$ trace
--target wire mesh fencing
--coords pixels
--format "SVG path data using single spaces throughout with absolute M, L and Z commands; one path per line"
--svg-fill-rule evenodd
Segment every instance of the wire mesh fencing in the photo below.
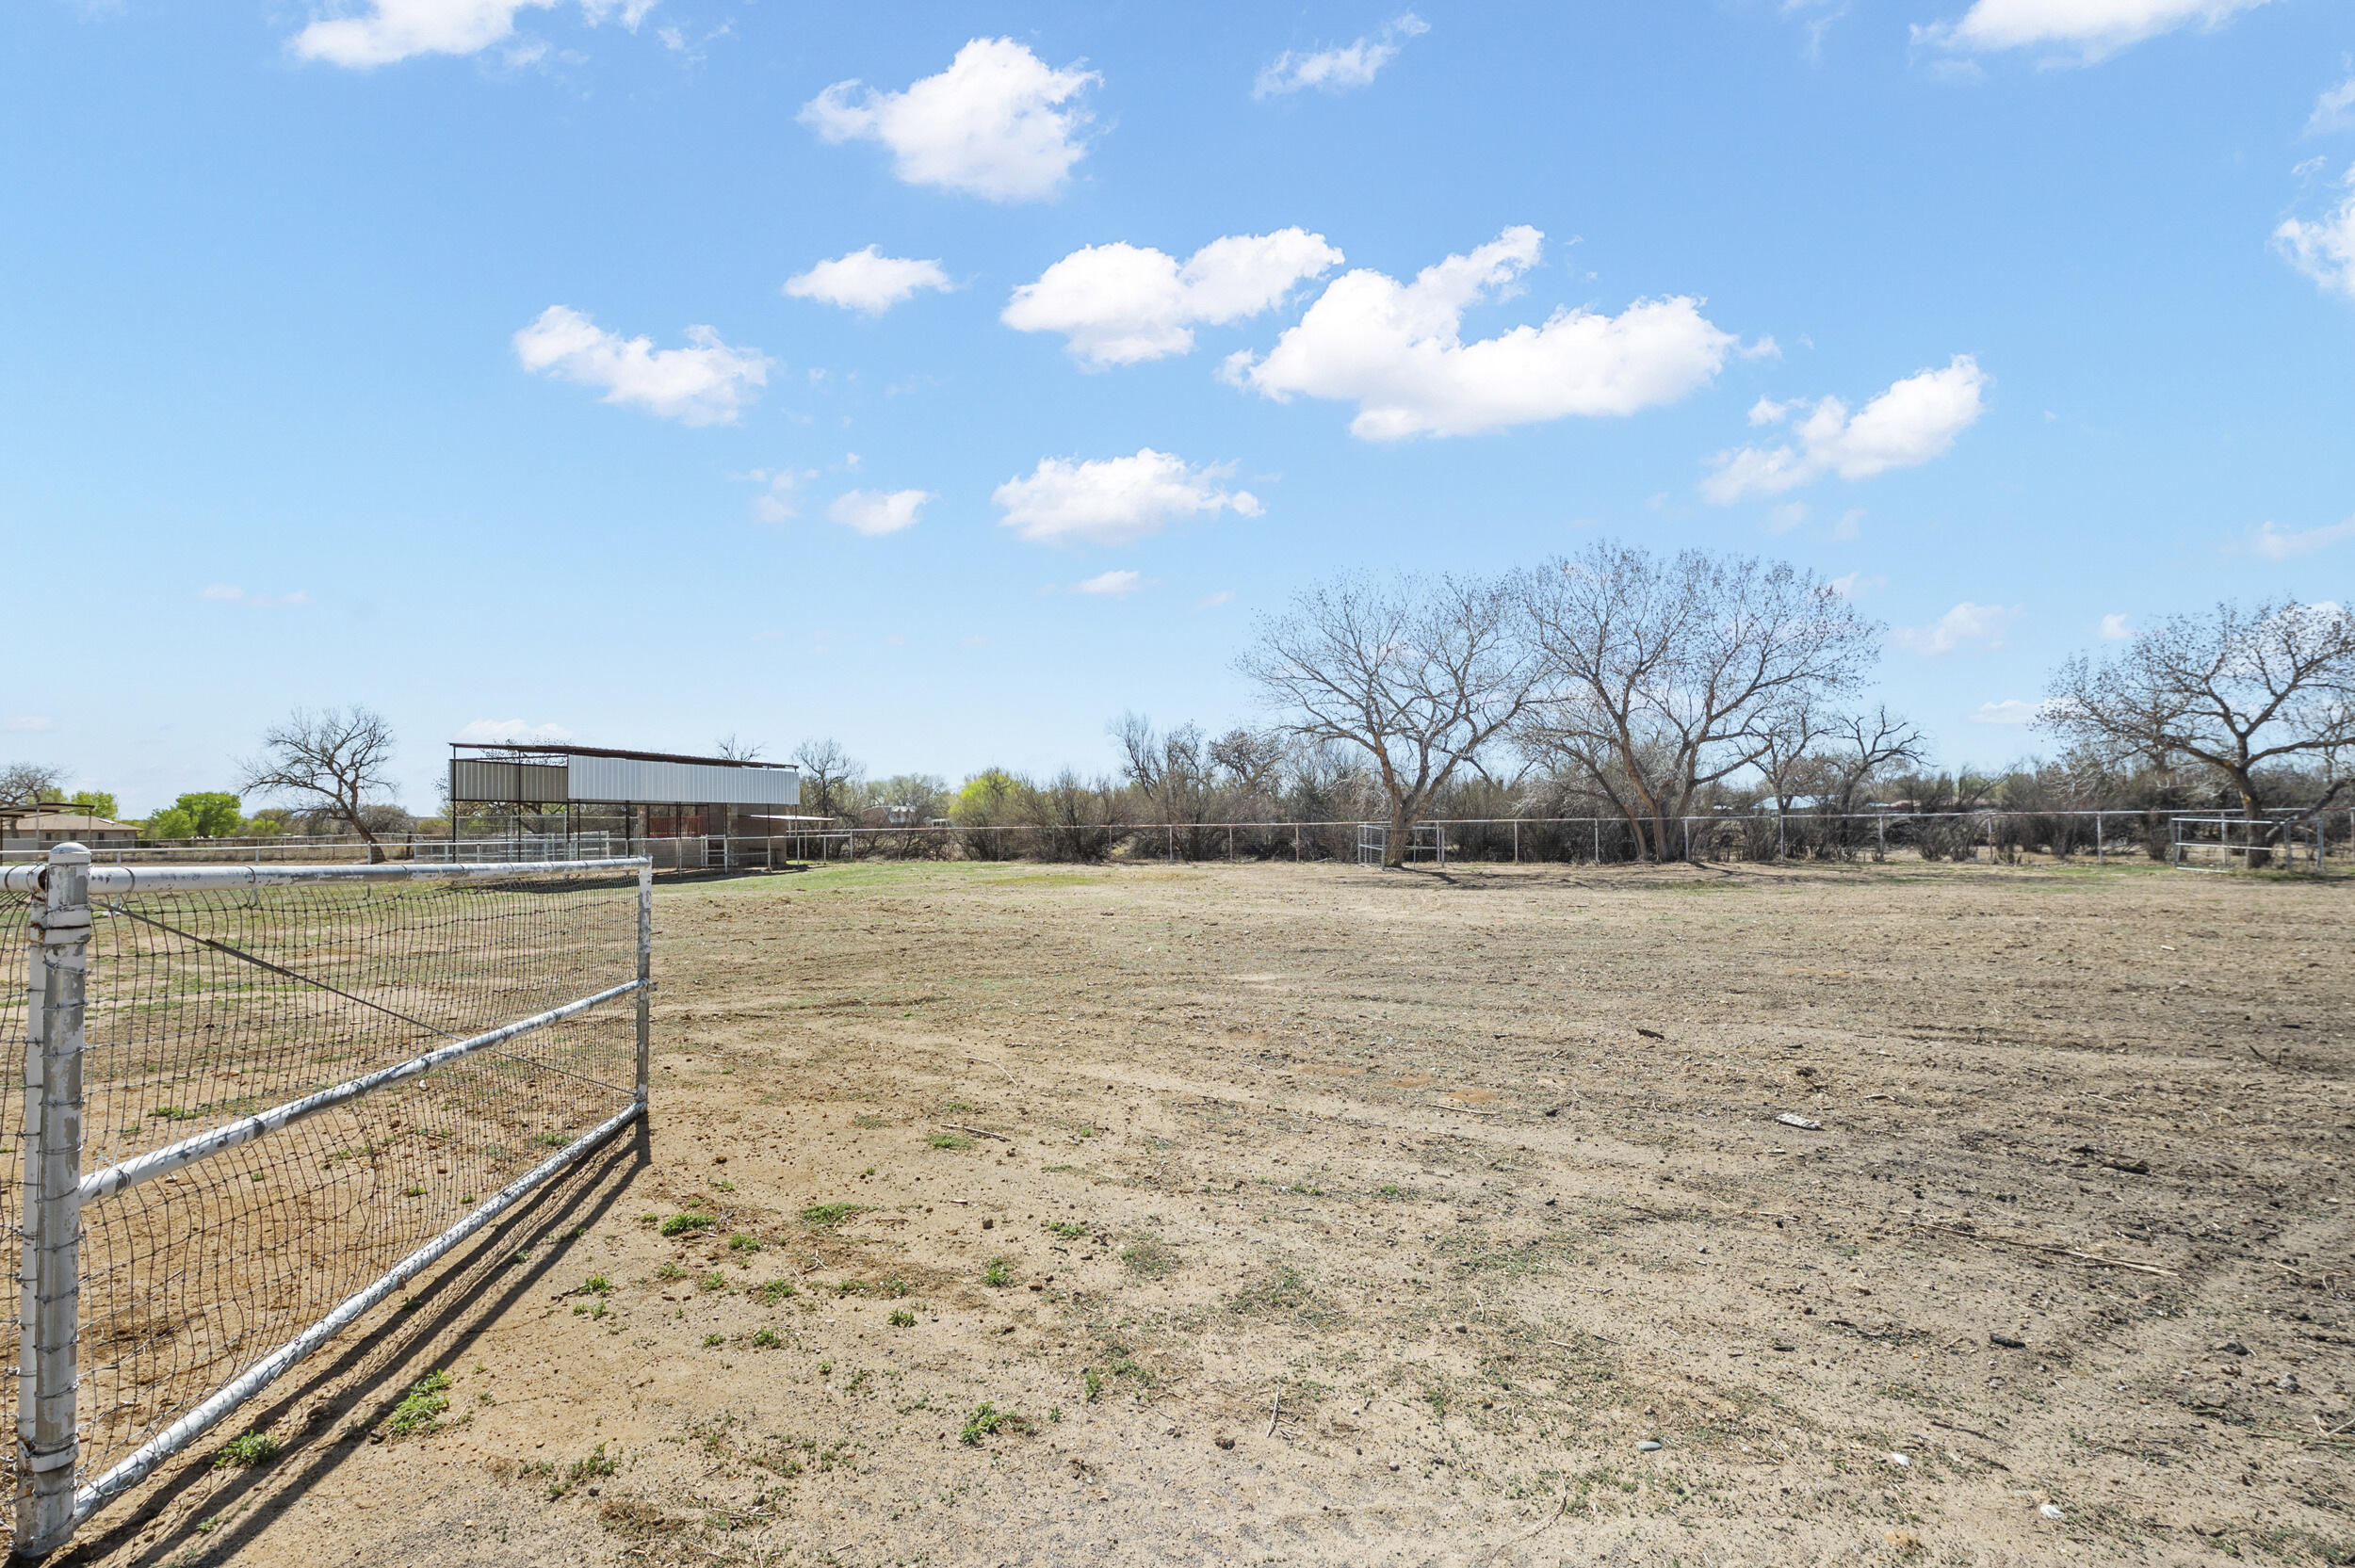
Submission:
M 1972 861 L 2005 863 L 2170 859 L 2173 819 L 2196 814 L 2164 809 L 1980 809 L 1948 812 L 1776 813 L 1761 809 L 1632 821 L 1625 816 L 1423 819 L 1403 840 L 1407 863 L 1616 865 L 1639 862 Z M 801 835 L 779 850 L 745 849 L 765 841 L 723 840 L 631 841 L 661 869 L 737 867 L 858 860 L 1102 862 L 1381 862 L 1365 846 L 1390 837 L 1387 824 L 1354 820 L 865 826 Z M 2322 813 L 2280 812 L 2248 831 L 2296 840 L 2299 856 L 2275 855 L 2272 864 L 2319 871 L 2355 860 L 2355 810 L 2336 805 Z
M 22 1244 L 13 1488 L 19 1549 L 42 1552 L 395 1288 L 634 1118 L 644 1106 L 651 882 L 643 861 L 412 865 L 93 867 L 62 849 L 42 866 L 0 871 L 0 918 L 32 956 L 8 1022 L 26 1043 L 24 1096 L 0 1110 L 0 1205 Z

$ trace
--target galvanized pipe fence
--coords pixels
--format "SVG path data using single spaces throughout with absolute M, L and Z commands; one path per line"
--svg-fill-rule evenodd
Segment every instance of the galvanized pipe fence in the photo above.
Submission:
M 660 873 L 755 870 L 864 859 L 1100 861 L 1381 861 L 1366 835 L 1387 839 L 1388 824 L 1350 819 L 843 826 L 783 833 L 628 837 L 610 832 L 410 841 L 383 847 L 397 864 L 479 864 L 515 860 L 640 857 Z M 1761 862 L 1826 859 L 2016 860 L 2023 854 L 2107 861 L 2120 855 L 2190 866 L 2207 864 L 2197 844 L 2179 855 L 2174 822 L 2228 823 L 2244 834 L 2233 864 L 2242 867 L 2294 864 L 2316 870 L 2355 854 L 2355 809 L 2276 812 L 2250 827 L 2209 809 L 2087 808 L 2021 810 L 1985 808 L 1961 812 L 1725 813 L 1670 817 L 1666 859 Z M 1649 860 L 1654 825 L 1647 818 L 1642 837 L 1619 816 L 1544 816 L 1426 818 L 1410 830 L 1409 864 L 1450 862 L 1612 864 Z M 365 843 L 346 840 L 223 840 L 193 846 L 111 847 L 93 852 L 97 865 L 167 864 L 200 856 L 268 866 L 292 855 L 366 860 Z
M 22 1105 L 0 1103 L 0 1206 L 20 1242 L 13 1545 L 30 1559 L 67 1545 L 79 1524 L 197 1441 L 305 1357 L 645 1113 L 649 1083 L 652 865 L 642 857 L 520 863 L 93 865 L 89 850 L 71 843 L 0 871 L 0 926 L 21 925 L 26 953 Z
M 1389 829 L 1383 822 L 1335 820 L 1172 823 L 1042 823 L 853 827 L 779 836 L 628 841 L 661 869 L 746 868 L 869 859 L 1200 862 L 1212 860 L 1381 863 Z M 1666 860 L 1771 862 L 1819 859 L 2017 860 L 2022 857 L 2170 860 L 2175 817 L 2214 821 L 2214 813 L 2087 809 L 1936 813 L 1749 813 L 1670 817 Z M 1647 818 L 1642 839 L 1622 816 L 1425 819 L 1409 830 L 1408 864 L 1491 863 L 1618 864 L 1648 859 L 1656 825 Z M 2312 869 L 2355 853 L 2355 810 L 2333 810 L 2287 828 Z

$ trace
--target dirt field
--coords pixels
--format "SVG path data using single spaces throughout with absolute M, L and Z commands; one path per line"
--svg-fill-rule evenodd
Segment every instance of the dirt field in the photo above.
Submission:
M 1473 868 L 1440 875 L 1282 865 L 1075 870 L 941 865 L 836 870 L 666 887 L 658 897 L 658 1068 L 652 1137 L 608 1158 L 255 1414 L 284 1448 L 267 1464 L 213 1466 L 222 1440 L 103 1517 L 72 1560 L 128 1564 L 1082 1563 L 2355 1562 L 2355 1367 L 2349 906 L 2355 888 L 2118 867 Z

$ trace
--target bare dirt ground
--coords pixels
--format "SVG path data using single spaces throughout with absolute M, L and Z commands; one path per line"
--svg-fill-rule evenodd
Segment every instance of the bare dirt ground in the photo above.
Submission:
M 1158 868 L 863 867 L 667 887 L 658 895 L 658 1068 L 653 1124 L 253 1414 L 284 1448 L 268 1464 L 214 1466 L 221 1441 L 102 1516 L 72 1560 L 114 1564 L 1074 1563 L 2355 1562 L 2355 1265 L 2348 913 L 2355 887 L 2124 867 L 1467 868 L 1441 875 L 1283 865 Z

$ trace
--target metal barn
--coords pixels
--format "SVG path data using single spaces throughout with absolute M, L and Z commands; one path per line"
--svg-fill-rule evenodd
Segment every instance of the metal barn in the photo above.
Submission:
M 785 764 L 576 746 L 451 743 L 449 783 L 454 841 L 466 807 L 485 808 L 491 826 L 465 843 L 465 854 L 487 852 L 526 860 L 560 849 L 564 855 L 649 854 L 662 869 L 764 867 L 805 858 L 808 846 L 828 837 L 831 819 L 796 815 L 801 786 L 797 768 Z

